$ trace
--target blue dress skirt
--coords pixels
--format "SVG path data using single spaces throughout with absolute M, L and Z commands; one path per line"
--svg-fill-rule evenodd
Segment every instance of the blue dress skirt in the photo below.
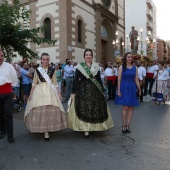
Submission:
M 136 71 L 136 67 L 134 66 L 131 68 L 126 68 L 126 69 L 124 72 L 122 69 L 122 79 L 120 84 L 120 88 L 121 96 L 120 98 L 117 94 L 115 100 L 115 104 L 119 105 L 128 106 L 138 106 L 139 104 L 137 93 L 137 87 L 135 81 Z

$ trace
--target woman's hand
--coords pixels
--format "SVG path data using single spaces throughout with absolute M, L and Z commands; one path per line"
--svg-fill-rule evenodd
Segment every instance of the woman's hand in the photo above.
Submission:
M 62 97 L 60 93 L 59 97 L 61 102 L 62 102 Z
M 75 94 L 71 94 L 71 96 L 70 96 L 72 100 L 75 98 Z
M 121 97 L 121 93 L 119 89 L 117 94 L 120 98 Z
M 139 90 L 139 96 L 141 96 L 141 90 Z
M 28 101 L 30 101 L 32 97 L 32 95 L 31 95 L 28 97 Z

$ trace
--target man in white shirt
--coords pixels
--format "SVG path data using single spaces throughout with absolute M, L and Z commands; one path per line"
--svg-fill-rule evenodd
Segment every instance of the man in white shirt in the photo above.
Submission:
M 141 61 L 137 61 L 138 72 L 138 76 L 140 84 L 141 91 L 140 102 L 143 102 L 143 89 L 145 82 L 146 73 L 146 69 L 142 66 L 141 65 Z
M 154 62 L 150 62 L 149 65 L 148 67 L 147 65 L 146 72 L 145 84 L 144 91 L 144 96 L 147 95 L 148 83 L 149 85 L 149 95 L 151 95 L 151 91 L 153 86 L 154 81 L 153 76 L 154 78 L 154 74 L 157 68 L 156 66 L 155 68 Z
M 158 62 L 155 60 L 154 59 L 153 64 L 155 68 L 155 70 L 159 70 Z
M 116 93 L 117 81 L 118 73 L 117 66 L 115 65 L 113 66 L 111 62 L 108 62 L 108 68 L 106 68 L 105 73 L 105 84 L 108 85 L 108 93 L 109 97 L 108 101 L 109 100 L 113 99 L 114 102 Z
M 65 79 L 66 85 L 66 100 L 68 100 L 72 92 L 73 81 L 74 71 L 74 67 L 70 64 L 72 63 L 71 60 L 67 60 L 66 66 L 64 68 Z
M 7 132 L 8 140 L 11 144 L 12 143 L 14 142 L 13 133 L 13 118 L 12 114 L 13 104 L 13 99 L 12 86 L 16 86 L 18 79 L 17 81 L 17 76 L 16 72 L 14 68 L 11 64 L 4 62 L 4 56 L 2 51 L 0 51 L 0 74 L 1 72 L 0 79 L 0 139 L 3 139 Z

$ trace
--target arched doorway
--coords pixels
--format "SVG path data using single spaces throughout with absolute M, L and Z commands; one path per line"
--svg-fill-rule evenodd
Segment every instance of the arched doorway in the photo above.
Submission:
M 101 61 L 104 63 L 102 64 L 106 64 L 109 61 L 114 61 L 114 48 L 112 43 L 113 39 L 113 27 L 112 29 L 113 25 L 112 24 L 109 20 L 105 19 L 102 21 L 101 28 Z

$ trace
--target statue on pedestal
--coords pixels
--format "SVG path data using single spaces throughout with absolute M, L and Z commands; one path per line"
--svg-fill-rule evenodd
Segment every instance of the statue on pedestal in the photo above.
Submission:
M 138 48 L 138 43 L 137 39 L 138 35 L 138 31 L 134 29 L 136 28 L 133 26 L 132 25 L 132 30 L 129 35 L 130 40 L 131 44 L 131 48 L 132 54 L 137 54 Z

